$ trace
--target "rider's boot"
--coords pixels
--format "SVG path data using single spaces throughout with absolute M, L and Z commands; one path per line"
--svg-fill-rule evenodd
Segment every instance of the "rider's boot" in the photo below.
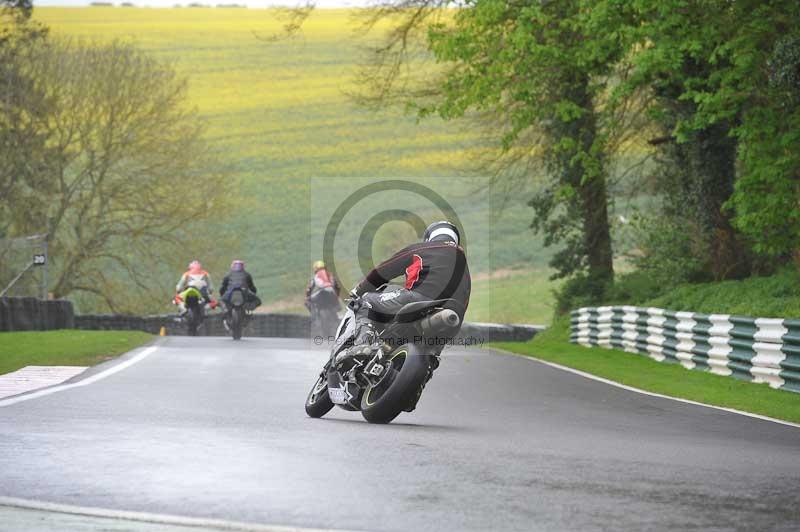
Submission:
M 357 356 L 372 356 L 381 348 L 381 343 L 377 332 L 370 321 L 365 321 L 360 324 L 354 340 L 354 345 L 341 353 L 337 357 L 337 364 L 345 359 Z

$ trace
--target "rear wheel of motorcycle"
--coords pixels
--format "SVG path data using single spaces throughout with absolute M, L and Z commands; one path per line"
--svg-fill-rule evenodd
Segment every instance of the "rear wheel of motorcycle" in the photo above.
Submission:
M 306 414 L 313 418 L 320 418 L 330 411 L 334 405 L 328 394 L 327 378 L 324 374 L 319 376 L 308 396 L 305 405 Z
M 338 323 L 338 317 L 335 310 L 331 309 L 325 311 L 322 315 L 321 323 L 321 327 L 323 336 L 327 337 L 331 337 L 335 335 L 336 330 Z
M 363 417 L 370 423 L 389 423 L 404 410 L 414 406 L 426 381 L 429 369 L 429 357 L 421 353 L 418 347 L 413 344 L 405 344 L 392 352 L 387 358 L 390 363 L 383 378 L 375 385 L 367 387 L 361 400 L 361 409 Z
M 198 320 L 197 321 L 196 310 L 193 308 L 189 308 L 187 312 L 187 316 L 188 334 L 190 336 L 197 336 Z
M 240 340 L 242 337 L 242 330 L 243 326 L 242 321 L 242 308 L 236 307 L 232 309 L 231 324 L 231 329 L 232 335 L 234 340 Z

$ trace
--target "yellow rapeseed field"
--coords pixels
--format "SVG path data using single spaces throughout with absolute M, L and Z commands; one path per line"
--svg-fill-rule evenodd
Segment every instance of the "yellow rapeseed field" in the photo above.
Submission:
M 178 71 L 190 79 L 190 99 L 208 123 L 208 135 L 221 152 L 232 157 L 231 166 L 244 175 L 297 176 L 394 174 L 399 175 L 434 175 L 444 170 L 449 174 L 457 161 L 462 160 L 474 137 L 455 124 L 445 125 L 433 120 L 416 126 L 414 117 L 406 116 L 400 111 L 374 114 L 358 108 L 344 93 L 354 88 L 353 76 L 361 44 L 353 34 L 357 25 L 352 10 L 319 10 L 311 15 L 296 38 L 271 41 L 271 37 L 281 34 L 285 19 L 280 9 L 229 9 L 191 8 L 169 9 L 95 7 L 91 8 L 38 8 L 35 17 L 51 27 L 54 34 L 101 40 L 122 39 L 132 41 L 175 65 Z

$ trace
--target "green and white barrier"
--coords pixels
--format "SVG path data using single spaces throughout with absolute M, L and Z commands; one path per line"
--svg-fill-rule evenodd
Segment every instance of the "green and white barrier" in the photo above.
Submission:
M 656 360 L 677 362 L 689 369 L 698 369 L 759 383 L 766 383 L 773 387 L 800 393 L 800 320 L 755 318 L 716 314 L 711 315 L 689 312 L 676 312 L 662 309 L 627 306 L 583 307 L 571 313 L 571 342 L 583 345 L 622 349 L 629 352 L 644 354 Z

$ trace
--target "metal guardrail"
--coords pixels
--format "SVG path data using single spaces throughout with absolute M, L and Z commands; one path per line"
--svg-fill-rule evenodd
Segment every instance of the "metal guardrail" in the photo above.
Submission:
M 800 320 L 744 317 L 719 314 L 706 314 L 629 306 L 582 307 L 571 313 L 570 341 L 581 345 L 617 348 L 630 352 L 644 354 L 658 361 L 676 362 L 689 369 L 697 369 L 758 383 L 765 383 L 772 387 L 800 393 Z

